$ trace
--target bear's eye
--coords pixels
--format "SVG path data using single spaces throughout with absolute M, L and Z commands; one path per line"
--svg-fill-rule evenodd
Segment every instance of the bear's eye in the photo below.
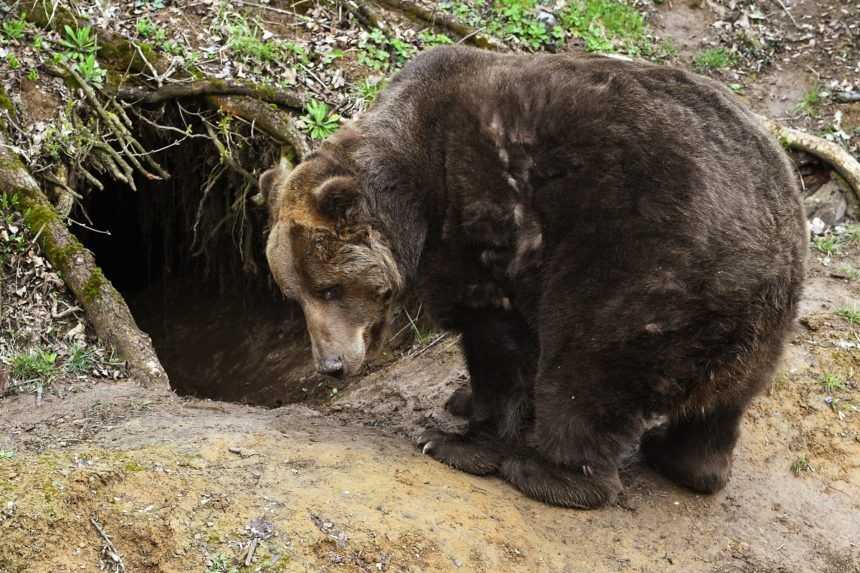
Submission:
M 324 288 L 318 290 L 316 294 L 321 299 L 328 302 L 332 301 L 337 300 L 342 297 L 342 287 L 338 285 L 328 287 Z

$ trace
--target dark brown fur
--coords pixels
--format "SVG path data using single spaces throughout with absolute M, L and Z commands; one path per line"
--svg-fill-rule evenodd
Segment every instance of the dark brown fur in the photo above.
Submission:
M 647 460 L 670 478 L 697 491 L 713 492 L 727 483 L 741 416 L 752 397 L 767 385 L 796 312 L 804 271 L 805 225 L 795 177 L 784 153 L 753 117 L 725 89 L 706 79 L 676 69 L 595 57 L 498 55 L 460 47 L 445 47 L 421 54 L 395 78 L 374 107 L 349 128 L 357 135 L 347 153 L 358 186 L 345 215 L 330 216 L 331 226 L 369 226 L 390 250 L 405 285 L 414 287 L 440 325 L 460 333 L 471 377 L 471 396 L 452 397 L 452 409 L 469 414 L 469 431 L 462 436 L 430 431 L 419 440 L 425 452 L 460 469 L 478 474 L 499 473 L 526 494 L 552 504 L 590 509 L 612 501 L 621 489 L 616 466 L 640 441 Z M 649 421 L 661 416 L 669 420 L 662 428 L 646 433 Z

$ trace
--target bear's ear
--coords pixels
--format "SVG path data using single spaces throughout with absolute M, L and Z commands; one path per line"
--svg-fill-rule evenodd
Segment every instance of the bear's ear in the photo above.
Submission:
M 356 178 L 349 176 L 336 176 L 330 178 L 313 190 L 314 201 L 317 211 L 325 217 L 336 222 L 349 221 L 358 203 L 360 195 Z
M 279 164 L 265 171 L 260 177 L 258 182 L 261 198 L 259 202 L 265 204 L 269 211 L 271 217 L 274 213 L 282 186 L 289 174 L 291 166 L 287 160 L 282 159 Z

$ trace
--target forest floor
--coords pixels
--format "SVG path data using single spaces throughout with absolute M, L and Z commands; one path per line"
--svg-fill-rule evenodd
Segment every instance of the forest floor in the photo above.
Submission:
M 311 401 L 270 409 L 141 389 L 90 333 L 82 315 L 4 195 L 0 208 L 0 254 L 4 255 L 0 307 L 0 573 L 96 571 L 229 573 L 243 571 L 375 571 L 779 573 L 859 573 L 860 561 L 860 225 L 823 226 L 811 244 L 807 285 L 800 317 L 771 390 L 757 399 L 745 418 L 731 482 L 722 493 L 701 497 L 672 485 L 634 458 L 623 471 L 624 493 L 617 505 L 592 513 L 554 508 L 531 501 L 498 479 L 467 476 L 421 455 L 412 440 L 425 426 L 459 427 L 442 407 L 449 394 L 468 380 L 455 338 L 440 338 L 361 378 L 332 385 Z M 860 5 L 848 0 L 685 2 L 637 2 L 648 26 L 648 38 L 581 34 L 564 40 L 569 51 L 608 44 L 704 72 L 725 82 L 759 113 L 838 141 L 856 154 L 860 132 L 860 103 L 836 103 L 834 92 L 860 90 Z M 301 63 L 296 74 L 274 61 L 224 59 L 197 30 L 211 29 L 217 2 L 129 2 L 139 13 L 103 13 L 104 25 L 132 37 L 170 32 L 159 40 L 168 53 L 180 39 L 202 55 L 201 67 L 257 78 L 280 73 L 291 86 L 304 86 L 341 116 L 358 112 L 396 58 L 441 40 L 416 34 L 413 24 L 386 11 L 395 32 L 375 40 L 351 26 L 335 38 L 287 23 L 286 2 L 247 2 L 235 12 L 259 17 L 275 37 L 293 38 L 299 47 L 344 46 L 331 69 Z M 19 66 L 3 80 L 6 93 L 33 118 L 52 95 L 27 70 L 29 51 L 19 50 Z M 492 27 L 471 3 L 450 3 L 451 11 L 478 26 Z M 804 168 L 809 187 L 830 185 L 828 172 L 814 165 Z M 321 23 L 331 9 L 309 3 L 305 18 Z M 544 42 L 539 32 L 515 32 L 513 43 Z M 327 118 L 308 115 L 306 129 L 326 129 Z M 0 45 L 6 68 L 17 44 L 8 41 Z M 36 158 L 41 151 L 21 145 Z

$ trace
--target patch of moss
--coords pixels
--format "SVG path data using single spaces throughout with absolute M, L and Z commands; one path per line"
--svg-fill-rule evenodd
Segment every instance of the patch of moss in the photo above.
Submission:
M 101 63 L 108 69 L 127 71 L 131 73 L 141 73 L 148 69 L 136 48 L 130 41 L 122 37 L 106 39 L 99 37 L 98 56 Z M 136 44 L 146 60 L 155 65 L 160 58 L 152 44 L 141 42 Z
M 35 233 L 53 222 L 58 220 L 55 211 L 46 205 L 36 203 L 29 206 L 24 213 L 24 220 L 28 227 Z
M 58 3 L 52 6 L 49 2 L 38 2 L 33 4 L 33 7 L 30 12 L 24 15 L 26 20 L 43 28 L 48 28 L 61 33 L 66 25 L 75 28 L 78 26 L 78 20 L 74 12 L 69 8 Z
M 90 275 L 83 287 L 81 295 L 84 302 L 91 303 L 101 294 L 102 289 L 106 282 L 106 280 L 101 270 L 97 266 L 90 274 Z
M 141 465 L 135 461 L 131 460 L 126 462 L 123 466 L 124 471 L 132 473 L 144 471 L 146 469 Z
M 4 88 L 0 85 L 0 109 L 4 109 L 10 113 L 14 113 L 15 109 L 13 102 L 6 92 Z

